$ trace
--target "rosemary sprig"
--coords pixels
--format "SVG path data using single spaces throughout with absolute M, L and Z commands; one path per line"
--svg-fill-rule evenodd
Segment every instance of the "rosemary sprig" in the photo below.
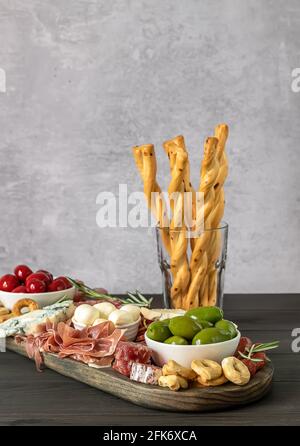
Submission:
M 63 295 L 60 299 L 55 302 L 56 304 L 64 302 L 66 300 L 70 300 L 70 297 L 68 297 L 65 295 Z
M 262 359 L 250 357 L 239 351 L 240 356 L 244 358 L 244 359 L 248 359 L 252 361 L 253 362 L 257 362 L 255 363 L 262 362 L 264 361 Z
M 150 307 L 153 298 L 148 299 L 144 296 L 137 290 L 134 295 L 134 293 L 127 292 L 128 298 L 121 298 L 106 294 L 99 293 L 86 285 L 79 282 L 73 279 L 68 277 L 73 286 L 75 286 L 77 290 L 83 293 L 88 296 L 92 299 L 105 299 L 113 301 L 118 301 L 124 304 L 133 304 L 137 306 L 144 307 Z
M 262 352 L 260 351 L 265 351 L 273 349 L 278 348 L 279 344 L 279 341 L 274 341 L 269 343 L 265 343 L 255 344 L 255 345 L 252 351 L 253 353 Z
M 244 351 L 248 353 L 246 354 L 239 351 L 240 356 L 244 358 L 244 359 L 248 359 L 252 361 L 257 363 L 259 362 L 263 362 L 263 360 L 258 358 L 253 358 L 252 356 L 254 353 L 263 352 L 273 349 L 278 348 L 279 346 L 279 341 L 274 341 L 269 343 L 264 343 L 254 344 L 249 348 L 251 349 L 247 348 Z

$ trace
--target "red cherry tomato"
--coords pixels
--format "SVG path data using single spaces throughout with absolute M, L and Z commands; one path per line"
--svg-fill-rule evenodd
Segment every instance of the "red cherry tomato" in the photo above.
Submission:
M 19 265 L 15 267 L 14 272 L 15 276 L 19 279 L 20 282 L 25 283 L 27 277 L 32 274 L 32 270 L 26 265 Z
M 0 290 L 8 292 L 12 292 L 14 289 L 20 285 L 19 281 L 15 275 L 9 274 L 5 274 L 7 275 L 2 276 L 0 280 Z
M 51 283 L 53 280 L 53 275 L 49 272 L 47 270 L 43 270 L 41 269 L 37 271 L 35 272 L 37 273 L 41 273 L 39 272 L 45 273 L 49 278 Z
M 14 293 L 27 293 L 26 287 L 22 285 L 23 286 L 19 286 L 12 291 Z
M 65 285 L 65 289 L 71 288 L 72 286 L 72 285 L 69 280 L 65 277 L 63 276 L 59 276 L 61 277 L 58 277 L 54 280 L 59 280 L 63 281 Z
M 29 276 L 27 278 L 25 283 L 27 287 L 28 282 L 29 282 L 33 279 L 37 279 L 44 282 L 46 286 L 47 287 L 51 282 L 49 276 L 43 272 L 36 272 L 38 273 L 33 273 Z
M 45 282 L 35 277 L 32 277 L 29 281 L 29 277 L 26 282 L 26 289 L 28 293 L 42 293 L 46 292 L 47 287 Z
M 48 287 L 48 291 L 51 292 L 57 291 L 61 291 L 66 289 L 65 281 L 64 281 L 60 278 L 58 278 L 54 280 L 53 281 Z

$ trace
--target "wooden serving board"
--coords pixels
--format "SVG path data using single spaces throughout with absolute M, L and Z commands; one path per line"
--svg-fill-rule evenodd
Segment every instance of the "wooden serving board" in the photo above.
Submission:
M 242 387 L 229 383 L 218 387 L 198 388 L 192 388 L 175 392 L 165 388 L 134 382 L 110 368 L 96 369 L 71 359 L 61 359 L 55 354 L 47 353 L 43 355 L 45 366 L 63 375 L 67 376 L 101 390 L 138 405 L 150 408 L 178 412 L 206 412 L 239 406 L 248 404 L 258 400 L 264 396 L 271 388 L 273 373 L 273 366 L 269 363 L 252 378 L 248 384 Z M 27 357 L 24 346 L 20 344 L 16 344 L 13 338 L 7 338 L 7 348 L 12 351 Z M 36 379 L 39 379 L 38 374 Z

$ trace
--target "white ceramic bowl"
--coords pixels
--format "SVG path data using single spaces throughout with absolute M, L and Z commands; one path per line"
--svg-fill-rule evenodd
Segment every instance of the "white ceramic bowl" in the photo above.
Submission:
M 72 300 L 75 295 L 75 287 L 72 287 L 65 290 L 53 292 L 43 293 L 14 293 L 10 292 L 0 291 L 0 302 L 2 302 L 3 306 L 11 310 L 13 306 L 18 300 L 23 299 L 32 299 L 37 302 L 40 309 L 44 307 L 56 303 L 61 297 L 65 296 Z
M 193 360 L 202 359 L 208 359 L 213 360 L 219 363 L 225 358 L 234 354 L 238 345 L 241 335 L 239 331 L 236 337 L 230 340 L 218 343 L 199 345 L 172 345 L 159 342 L 152 340 L 145 335 L 145 340 L 148 347 L 152 350 L 154 362 L 159 366 L 163 366 L 169 360 L 174 360 L 184 367 L 190 367 Z
M 128 341 L 132 341 L 136 338 L 138 331 L 139 325 L 141 320 L 141 316 L 138 320 L 132 323 L 126 325 L 118 326 L 114 326 L 117 328 L 125 330 L 124 336 L 125 336 Z M 78 323 L 73 316 L 72 322 L 74 326 L 75 329 L 80 330 L 81 330 L 87 327 L 87 325 L 86 324 Z
M 118 326 L 116 324 L 116 328 L 122 329 L 125 330 L 124 336 L 125 336 L 128 341 L 134 341 L 137 335 L 139 327 L 141 321 L 141 317 L 138 317 L 140 318 L 136 321 L 126 325 Z

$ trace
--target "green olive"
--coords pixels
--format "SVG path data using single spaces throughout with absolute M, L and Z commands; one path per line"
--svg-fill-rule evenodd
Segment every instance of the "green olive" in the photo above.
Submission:
M 159 322 L 164 325 L 167 326 L 169 326 L 170 318 L 166 319 L 164 319 L 157 322 Z
M 197 323 L 197 321 L 191 318 L 184 316 L 178 316 L 176 317 L 171 319 L 169 324 L 169 328 L 171 332 L 174 336 L 178 336 L 191 340 L 195 335 L 197 333 L 201 330 L 201 326 Z
M 184 338 L 180 336 L 172 336 L 164 341 L 164 343 L 168 344 L 177 345 L 188 345 L 188 341 Z
M 148 328 L 146 333 L 148 338 L 160 342 L 164 342 L 167 338 L 171 337 L 172 334 L 169 329 L 167 325 L 161 321 L 155 321 L 150 324 Z
M 211 322 L 201 319 L 199 319 L 195 317 L 190 317 L 195 320 L 196 320 L 196 321 L 201 327 L 201 329 L 212 327 L 214 326 Z
M 237 336 L 237 330 L 235 324 L 230 321 L 223 319 L 222 319 L 215 324 L 215 326 L 220 332 L 225 334 L 229 334 L 232 339 Z
M 226 341 L 232 338 L 229 336 L 231 335 L 222 333 L 221 331 L 214 327 L 209 327 L 211 328 L 206 328 L 202 330 L 193 337 L 192 344 L 195 345 L 200 345 L 205 344 L 218 343 Z
M 190 317 L 198 321 L 202 320 L 207 321 L 213 324 L 215 324 L 215 323 L 223 318 L 223 311 L 218 307 L 200 307 L 189 310 L 184 315 Z

